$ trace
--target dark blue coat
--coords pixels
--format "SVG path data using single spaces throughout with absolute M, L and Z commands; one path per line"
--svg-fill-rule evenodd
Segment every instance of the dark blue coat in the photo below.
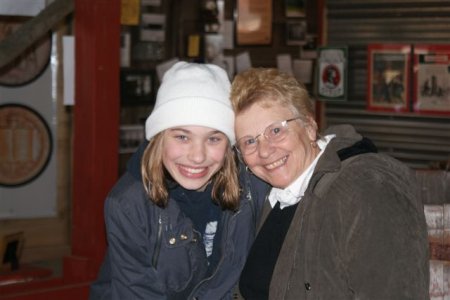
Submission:
M 97 280 L 91 287 L 89 299 L 231 299 L 233 288 L 237 282 L 255 235 L 257 221 L 268 187 L 242 170 L 240 180 L 242 188 L 240 207 L 237 212 L 225 211 L 222 215 L 221 223 L 222 229 L 220 249 L 221 257 L 217 267 L 210 276 L 207 276 L 207 260 L 204 247 L 190 220 L 181 213 L 176 201 L 169 199 L 167 208 L 161 209 L 150 201 L 143 187 L 140 174 L 140 161 L 146 145 L 142 145 L 129 162 L 127 170 L 110 192 L 105 203 L 105 217 L 107 237 L 109 246 Z

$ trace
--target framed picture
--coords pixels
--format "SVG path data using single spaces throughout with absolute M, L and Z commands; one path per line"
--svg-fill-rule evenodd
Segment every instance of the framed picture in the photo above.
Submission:
M 368 47 L 367 106 L 368 110 L 381 110 L 388 111 L 405 112 L 410 110 L 409 90 L 410 88 L 410 70 L 411 46 L 404 44 L 369 44 Z
M 20 231 L 21 232 L 15 232 L 3 234 L 0 234 L 0 259 L 1 257 L 0 270 L 3 271 L 16 271 L 19 267 L 19 262 L 23 249 L 25 240 L 24 233 Z
M 306 20 L 292 20 L 286 22 L 286 41 L 287 45 L 305 45 L 307 42 L 307 24 Z
M 121 99 L 121 103 L 126 104 L 147 104 L 152 105 L 155 101 L 154 96 L 155 98 L 155 72 L 152 70 L 123 69 L 122 69 L 121 72 L 120 89 Z
M 272 40 L 272 0 L 237 0 L 237 11 L 236 34 L 236 41 L 238 45 L 266 45 L 271 44 Z
M 317 72 L 317 94 L 320 99 L 325 100 L 346 100 L 347 94 L 347 78 L 348 52 L 346 47 L 318 47 Z
M 450 114 L 450 45 L 414 45 L 413 74 L 413 108 L 414 112 L 430 114 Z

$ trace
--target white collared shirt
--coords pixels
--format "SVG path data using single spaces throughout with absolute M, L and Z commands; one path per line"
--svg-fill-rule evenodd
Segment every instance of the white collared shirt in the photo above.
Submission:
M 317 141 L 317 145 L 321 150 L 317 156 L 307 169 L 290 185 L 284 189 L 280 189 L 273 187 L 269 195 L 268 199 L 272 208 L 276 205 L 277 202 L 280 202 L 280 209 L 293 205 L 299 202 L 303 196 L 305 192 L 316 166 L 319 159 L 328 144 L 335 136 L 334 134 L 332 135 L 328 135 Z

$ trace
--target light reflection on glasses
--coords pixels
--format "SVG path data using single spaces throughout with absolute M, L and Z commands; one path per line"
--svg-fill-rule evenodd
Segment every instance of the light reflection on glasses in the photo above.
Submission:
M 300 117 L 295 117 L 287 120 L 275 122 L 270 125 L 266 127 L 263 133 L 259 134 L 255 137 L 251 136 L 245 136 L 241 138 L 236 142 L 235 146 L 238 151 L 243 155 L 249 155 L 255 152 L 259 144 L 258 138 L 263 135 L 269 143 L 274 143 L 282 141 L 287 135 L 288 131 L 288 123 L 294 120 L 300 119 Z

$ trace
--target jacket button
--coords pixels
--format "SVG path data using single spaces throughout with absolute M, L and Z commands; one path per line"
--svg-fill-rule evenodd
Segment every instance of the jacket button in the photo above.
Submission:
M 176 239 L 175 238 L 171 238 L 170 237 L 169 242 L 170 245 L 174 245 L 176 243 Z
M 311 286 L 310 283 L 306 282 L 305 285 L 306 290 L 309 290 L 307 291 L 311 290 Z
M 182 240 L 187 240 L 188 237 L 186 236 L 188 235 L 182 234 L 180 236 L 181 241 Z

